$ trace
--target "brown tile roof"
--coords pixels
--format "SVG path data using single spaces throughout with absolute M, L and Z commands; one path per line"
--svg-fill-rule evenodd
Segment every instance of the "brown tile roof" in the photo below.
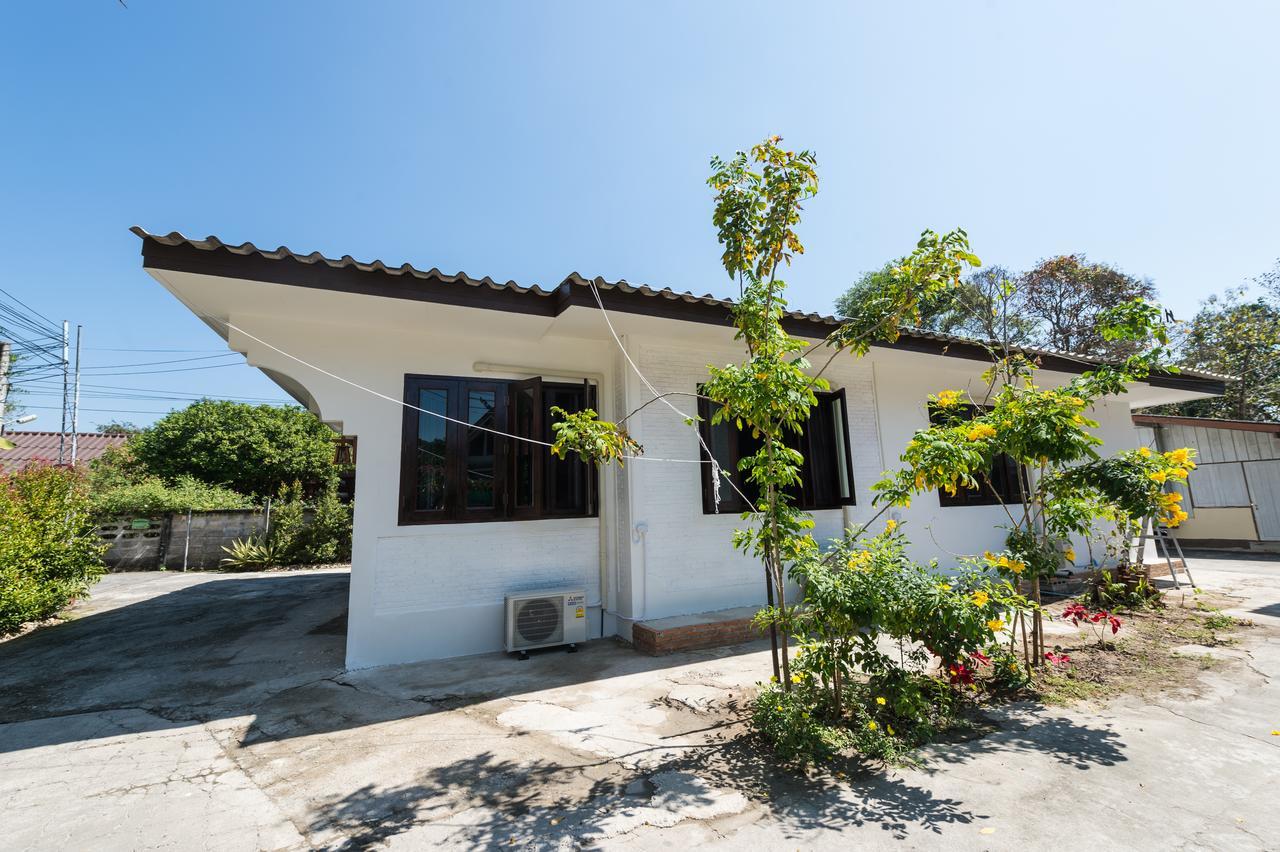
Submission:
M 283 245 L 273 250 L 262 250 L 249 241 L 233 246 L 212 235 L 198 241 L 175 231 L 161 236 L 134 225 L 130 230 L 143 240 L 144 267 L 173 269 L 378 295 L 557 315 L 569 305 L 596 305 L 589 286 L 595 284 L 607 309 L 656 314 L 675 319 L 730 324 L 731 299 L 631 284 L 625 280 L 588 279 L 573 271 L 553 290 L 484 278 L 476 279 L 461 271 L 450 275 L 437 269 L 421 270 L 407 263 L 394 267 L 379 260 L 360 262 L 348 255 L 333 260 L 317 252 L 302 255 Z M 888 347 L 988 361 L 987 347 L 994 342 L 918 329 L 902 329 L 900 340 Z M 1076 373 L 1108 362 L 1103 358 L 1034 347 L 1019 347 L 1014 350 L 1040 359 L 1047 369 Z M 1183 370 L 1175 376 L 1151 376 L 1150 384 L 1191 388 L 1221 394 L 1231 377 L 1196 370 Z M 841 322 L 836 316 L 790 310 L 784 317 L 790 334 L 823 338 Z M 280 261 L 291 261 L 336 275 L 331 284 L 278 268 Z M 407 287 L 399 282 L 383 287 L 341 273 L 378 273 L 398 279 L 415 278 L 421 286 Z M 225 263 L 232 258 L 242 259 L 245 267 L 237 269 Z M 446 285 L 441 292 L 433 292 L 431 285 Z M 271 272 L 261 263 L 268 260 L 276 270 Z M 476 294 L 456 290 L 458 284 Z M 483 298 L 484 291 L 493 295 L 491 301 Z M 205 257 L 194 262 L 193 254 Z
M 37 431 L 9 431 L 3 436 L 15 444 L 15 450 L 0 450 L 0 472 L 7 472 L 19 469 L 33 461 L 57 462 L 60 433 Z M 77 438 L 77 458 L 82 463 L 86 463 L 102 455 L 109 447 L 122 445 L 127 439 L 126 434 L 78 433 Z M 69 459 L 70 443 L 69 435 L 65 453 Z

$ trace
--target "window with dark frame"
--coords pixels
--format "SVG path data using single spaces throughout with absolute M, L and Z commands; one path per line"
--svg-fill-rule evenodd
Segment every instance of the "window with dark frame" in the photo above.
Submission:
M 816 394 L 819 403 L 810 410 L 810 416 L 801 433 L 788 433 L 784 441 L 804 456 L 799 493 L 793 495 L 797 506 L 806 510 L 830 509 L 855 504 L 854 488 L 847 425 L 846 397 L 843 389 L 832 392 Z M 731 476 L 736 489 L 721 481 L 718 507 L 714 495 L 712 464 L 702 464 L 702 493 L 704 513 L 747 512 L 751 508 L 738 490 L 753 502 L 758 498 L 758 489 L 738 468 L 739 461 L 758 452 L 761 446 L 760 439 L 728 422 L 711 425 L 712 404 L 708 400 L 699 399 L 700 430 L 703 438 L 722 470 Z M 705 449 L 701 457 L 708 459 Z
M 405 409 L 403 425 L 399 521 L 400 525 L 595 516 L 596 487 L 594 466 L 572 457 L 563 460 L 553 457 L 547 447 L 517 438 L 552 442 L 552 406 L 572 412 L 595 406 L 595 388 L 587 384 L 545 382 L 539 378 L 517 381 L 409 375 L 405 379 Z
M 1011 457 L 1002 453 L 995 457 L 991 471 L 984 475 L 974 475 L 981 485 L 977 488 L 958 486 L 954 495 L 949 494 L 944 490 L 939 490 L 939 502 L 941 507 L 976 506 L 1012 505 L 1022 503 L 1022 493 L 1018 483 L 1018 477 L 1021 472 L 1026 485 L 1025 474 Z M 990 410 L 990 406 L 960 405 L 946 410 L 940 409 L 933 403 L 928 405 L 930 424 L 938 425 L 946 422 L 947 412 L 951 412 L 966 420 L 972 419 L 982 411 Z

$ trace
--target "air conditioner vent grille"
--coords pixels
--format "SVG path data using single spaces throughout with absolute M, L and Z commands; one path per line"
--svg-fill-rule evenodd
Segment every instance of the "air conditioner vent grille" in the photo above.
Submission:
M 515 628 L 522 644 L 537 645 L 560 642 L 563 635 L 563 599 L 558 598 L 539 598 L 518 602 L 515 620 Z

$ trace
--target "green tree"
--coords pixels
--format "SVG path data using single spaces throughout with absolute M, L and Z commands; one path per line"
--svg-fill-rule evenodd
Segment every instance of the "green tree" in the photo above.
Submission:
M 1046 258 L 1019 277 L 1017 287 L 1020 303 L 1020 311 L 1036 326 L 1030 342 L 1054 350 L 1099 356 L 1128 356 L 1133 350 L 1134 343 L 1128 340 L 1108 339 L 1100 332 L 1103 312 L 1138 298 L 1153 300 L 1156 296 L 1154 285 L 1148 280 L 1135 278 L 1105 264 L 1089 262 L 1083 253 Z
M 708 183 L 715 195 L 713 219 L 722 249 L 722 265 L 742 295 L 732 309 L 737 338 L 746 346 L 748 358 L 742 363 L 708 367 L 710 376 L 701 393 L 711 404 L 712 423 L 731 423 L 761 439 L 760 451 L 740 461 L 740 470 L 757 488 L 760 496 L 743 518 L 751 524 L 736 531 L 732 544 L 763 563 L 770 606 L 762 620 L 774 630 L 774 671 L 784 690 L 791 689 L 788 634 L 794 610 L 785 599 L 784 576 L 789 567 L 816 553 L 817 544 L 809 533 L 813 519 L 793 505 L 791 492 L 800 482 L 801 454 L 787 444 L 788 433 L 800 433 L 816 401 L 815 392 L 829 387 L 821 373 L 844 351 L 863 356 L 875 340 L 896 341 L 900 327 L 919 324 L 922 306 L 942 291 L 959 286 L 964 268 L 981 264 L 968 250 L 967 236 L 959 230 L 941 236 L 926 230 L 913 252 L 878 278 L 878 286 L 851 308 L 847 321 L 825 340 L 812 346 L 787 334 L 782 325 L 786 284 L 777 274 L 805 249 L 796 232 L 804 202 L 818 192 L 816 159 L 811 152 L 785 150 L 776 136 L 728 159 L 713 158 Z M 566 418 L 555 424 L 557 455 L 572 450 L 593 461 L 615 460 L 633 443 L 619 424 L 600 422 L 591 411 L 577 418 Z M 822 366 L 814 370 L 808 356 L 821 348 L 829 351 Z M 736 488 L 727 474 L 724 483 Z
M 1181 362 L 1188 367 L 1225 374 L 1235 378 L 1223 396 L 1163 407 L 1161 411 L 1192 416 L 1253 420 L 1280 420 L 1280 297 L 1248 299 L 1243 288 L 1208 298 L 1188 325 L 1180 349 Z M 1280 284 L 1279 276 L 1272 285 Z
M 212 485 L 224 486 L 240 493 L 262 497 L 275 493 L 282 485 L 298 480 L 309 493 L 325 486 L 335 474 L 334 457 L 334 432 L 301 408 L 249 404 L 218 400 L 203 400 L 162 417 L 152 427 L 130 438 L 129 449 L 141 470 L 172 482 L 184 474 Z

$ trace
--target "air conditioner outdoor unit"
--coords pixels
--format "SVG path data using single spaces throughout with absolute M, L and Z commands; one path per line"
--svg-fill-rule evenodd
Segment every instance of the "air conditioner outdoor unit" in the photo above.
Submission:
M 532 649 L 568 645 L 574 651 L 576 643 L 585 642 L 587 638 L 586 596 L 585 590 L 554 590 L 506 596 L 506 651 L 522 653 Z

